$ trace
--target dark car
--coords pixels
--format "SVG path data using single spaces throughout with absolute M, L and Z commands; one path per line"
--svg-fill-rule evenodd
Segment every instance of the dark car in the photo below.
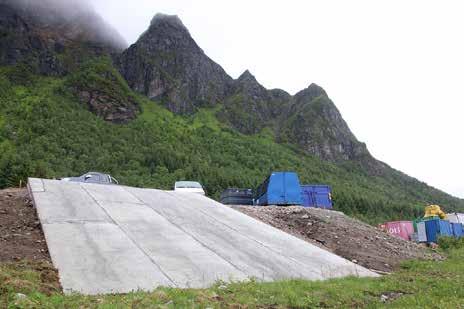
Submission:
M 90 172 L 78 177 L 69 177 L 63 178 L 60 180 L 64 181 L 75 182 L 92 183 L 107 184 L 112 184 L 116 185 L 120 183 L 114 178 L 111 175 L 97 172 Z

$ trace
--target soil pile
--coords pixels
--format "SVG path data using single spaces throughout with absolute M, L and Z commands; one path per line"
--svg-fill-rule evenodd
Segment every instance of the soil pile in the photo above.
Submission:
M 438 260 L 443 259 L 440 255 L 421 245 L 395 237 L 382 230 L 347 216 L 340 212 L 330 210 L 295 206 L 287 207 L 278 207 L 274 206 L 264 207 L 242 206 L 233 206 L 233 208 L 302 239 L 370 269 L 383 272 L 391 272 L 401 261 L 412 259 L 433 259 Z

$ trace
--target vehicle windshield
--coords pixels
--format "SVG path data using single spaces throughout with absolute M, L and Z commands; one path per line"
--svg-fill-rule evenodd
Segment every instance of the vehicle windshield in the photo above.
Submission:
M 202 189 L 202 187 L 200 183 L 191 181 L 180 181 L 175 183 L 175 188 L 197 188 Z

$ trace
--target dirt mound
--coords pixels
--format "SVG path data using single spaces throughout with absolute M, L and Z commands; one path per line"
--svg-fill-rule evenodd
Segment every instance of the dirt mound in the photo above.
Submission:
M 0 262 L 12 262 L 21 260 L 44 261 L 51 262 L 46 243 L 35 209 L 33 206 L 26 189 L 8 189 L 0 191 Z
M 424 246 L 395 237 L 379 229 L 347 216 L 340 212 L 313 208 L 306 208 L 297 206 L 285 207 L 274 207 L 233 206 L 233 208 L 291 234 L 321 247 L 367 268 L 383 272 L 390 272 L 402 261 L 410 259 L 443 259 L 440 255 L 432 252 Z

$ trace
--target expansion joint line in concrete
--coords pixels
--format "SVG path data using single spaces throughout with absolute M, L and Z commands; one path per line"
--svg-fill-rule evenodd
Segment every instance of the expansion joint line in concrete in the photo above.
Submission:
M 202 246 L 213 253 L 233 267 L 244 275 L 246 276 L 246 272 L 223 256 L 217 252 L 215 250 L 204 243 L 192 234 L 190 233 L 179 225 L 165 217 L 159 212 L 154 209 L 154 208 L 147 205 L 154 212 L 162 217 L 174 226 L 178 228 L 180 230 L 191 237 L 196 241 Z M 135 198 L 141 202 L 143 203 L 143 201 L 139 199 L 136 195 L 129 191 L 125 190 L 125 188 L 123 188 L 124 190 L 130 194 Z M 162 192 L 163 194 L 167 194 L 166 192 Z
M 152 262 L 169 281 L 176 287 L 178 287 L 178 286 L 175 282 L 161 267 L 142 247 L 138 245 L 138 244 L 129 234 L 126 230 L 124 230 L 110 214 L 100 203 L 85 187 L 81 185 L 81 187 L 90 197 L 104 212 L 110 219 L 128 238 L 148 259 Z

